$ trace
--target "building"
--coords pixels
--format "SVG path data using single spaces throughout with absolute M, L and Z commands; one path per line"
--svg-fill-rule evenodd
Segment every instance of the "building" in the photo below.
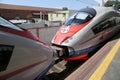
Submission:
M 69 18 L 67 17 L 69 17 L 76 11 L 74 10 L 64 10 L 62 11 L 57 11 L 50 13 L 48 13 L 48 20 L 51 21 L 63 21 L 61 22 L 67 21 L 65 20 Z
M 0 4 L 0 16 L 1 16 L 5 18 L 10 20 L 11 19 L 27 19 L 38 18 L 46 20 L 48 20 L 48 13 L 51 12 L 59 11 L 62 9 L 48 8 L 39 7 L 25 6 L 16 5 L 4 4 Z
M 67 10 L 65 11 L 61 9 L 51 8 L 36 7 L 30 6 L 22 6 L 18 5 L 4 4 L 0 4 L 0 16 L 1 16 L 7 19 L 16 24 L 21 24 L 21 22 L 23 27 L 25 25 L 26 27 L 26 24 L 22 24 L 25 23 L 30 23 L 29 25 L 27 24 L 27 26 L 31 26 L 32 27 L 33 25 L 38 26 L 38 25 L 43 26 L 45 25 L 50 26 L 56 26 L 61 25 L 61 23 L 65 21 L 74 11 L 75 10 Z M 30 24 L 32 23 L 36 23 L 34 24 Z

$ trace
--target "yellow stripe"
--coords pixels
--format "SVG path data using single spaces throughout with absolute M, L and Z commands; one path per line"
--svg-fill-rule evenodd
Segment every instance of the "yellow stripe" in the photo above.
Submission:
M 103 61 L 93 74 L 89 79 L 90 80 L 102 80 L 102 78 L 110 64 L 112 60 L 116 54 L 120 46 L 120 40 L 118 40 L 118 41 L 115 45 L 110 52 Z

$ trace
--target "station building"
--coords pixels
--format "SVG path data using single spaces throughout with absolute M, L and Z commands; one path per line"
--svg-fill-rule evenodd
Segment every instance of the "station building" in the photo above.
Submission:
M 74 10 L 64 10 L 66 11 L 62 10 L 64 11 L 56 11 L 52 13 L 49 13 L 48 16 L 48 20 L 51 21 L 57 21 L 61 20 L 63 23 L 67 18 L 68 20 L 68 16 L 69 17 L 76 11 Z
M 56 23 L 54 24 L 64 22 L 74 11 L 75 10 L 71 10 L 63 11 L 62 9 L 52 8 L 37 7 L 29 6 L 13 5 L 9 4 L 0 4 L 0 16 L 5 18 L 9 20 L 14 23 L 43 23 L 49 25 L 47 26 L 55 25 L 52 23 Z

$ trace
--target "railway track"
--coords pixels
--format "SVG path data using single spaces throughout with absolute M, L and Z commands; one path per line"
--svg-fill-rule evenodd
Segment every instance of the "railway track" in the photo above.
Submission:
M 58 60 L 56 60 L 56 62 L 54 66 L 50 69 L 46 75 L 42 80 L 63 80 L 68 76 L 74 71 L 78 68 L 85 62 L 86 62 L 86 60 L 82 60 L 72 61 Z M 103 45 L 102 46 L 98 48 L 90 53 L 88 54 L 90 54 L 89 57 L 89 58 L 95 54 Z
M 86 60 L 71 61 L 59 60 L 61 61 L 57 60 L 59 61 L 56 60 L 56 64 L 49 70 L 47 74 L 42 80 L 63 80 L 68 76 L 74 71 L 80 67 L 85 61 L 86 63 Z M 100 48 L 106 44 L 106 42 L 102 44 L 100 44 L 102 45 L 95 50 L 89 53 L 89 58 L 90 60 L 90 56 L 91 58 Z
M 85 60 L 83 61 L 67 61 L 63 60 L 57 63 L 50 69 L 46 75 L 42 80 L 63 80 L 70 74 L 75 70 L 81 65 L 85 62 Z

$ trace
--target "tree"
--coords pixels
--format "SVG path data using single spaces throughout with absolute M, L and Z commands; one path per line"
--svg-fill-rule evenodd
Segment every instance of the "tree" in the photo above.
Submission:
M 114 6 L 118 9 L 120 9 L 120 1 L 116 0 L 112 1 L 114 0 L 108 0 L 105 4 L 106 7 Z
M 62 10 L 68 10 L 68 8 L 67 7 L 63 7 Z

